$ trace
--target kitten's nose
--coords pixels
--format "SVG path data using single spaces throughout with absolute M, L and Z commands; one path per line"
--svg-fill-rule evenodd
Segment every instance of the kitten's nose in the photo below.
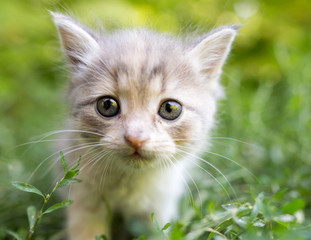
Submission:
M 128 144 L 136 149 L 140 149 L 144 144 L 144 143 L 148 141 L 148 138 L 144 136 L 138 135 L 131 135 L 129 134 L 124 136 L 125 140 Z

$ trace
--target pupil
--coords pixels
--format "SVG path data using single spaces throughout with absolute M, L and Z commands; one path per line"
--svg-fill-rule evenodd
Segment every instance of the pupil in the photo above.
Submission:
M 169 113 L 173 112 L 172 111 L 171 105 L 172 104 L 168 103 L 166 105 L 166 111 Z
M 112 103 L 111 104 L 111 100 L 108 100 L 104 101 L 104 109 L 107 110 L 111 107 Z

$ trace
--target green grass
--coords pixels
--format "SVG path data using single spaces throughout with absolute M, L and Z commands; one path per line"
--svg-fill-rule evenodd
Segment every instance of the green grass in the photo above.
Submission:
M 62 152 L 60 152 L 61 158 L 60 158 L 63 168 L 65 172 L 63 177 L 57 182 L 51 192 L 47 194 L 42 193 L 39 189 L 32 185 L 25 183 L 16 181 L 12 181 L 11 184 L 17 189 L 22 191 L 32 193 L 41 196 L 43 200 L 40 210 L 38 210 L 35 206 L 31 205 L 27 207 L 27 211 L 28 222 L 29 226 L 27 234 L 20 235 L 17 233 L 7 229 L 3 229 L 4 234 L 10 235 L 12 237 L 18 240 L 22 240 L 23 239 L 27 240 L 31 240 L 35 238 L 36 231 L 39 223 L 43 217 L 43 216 L 51 213 L 55 211 L 66 207 L 72 204 L 74 202 L 71 200 L 66 200 L 55 204 L 48 207 L 48 203 L 49 203 L 56 190 L 60 188 L 81 182 L 81 180 L 75 178 L 79 173 L 78 167 L 79 167 L 81 160 L 81 156 L 77 163 L 71 168 L 69 170 L 66 161 Z M 22 236 L 25 235 L 25 237 Z
M 65 7 L 80 15 L 85 22 L 95 22 L 93 13 L 103 20 L 108 29 L 118 24 L 128 26 L 128 19 L 133 19 L 134 24 L 151 24 L 155 29 L 177 33 L 181 30 L 194 28 L 198 23 L 202 32 L 216 25 L 235 23 L 244 24 L 235 42 L 232 53 L 224 70 L 223 81 L 228 98 L 219 104 L 218 126 L 213 135 L 232 139 L 214 139 L 210 151 L 232 159 L 255 175 L 257 180 L 246 170 L 229 160 L 213 154 L 206 154 L 206 158 L 224 173 L 233 187 L 233 191 L 218 173 L 209 169 L 225 187 L 229 195 L 211 178 L 199 171 L 197 183 L 199 187 L 202 203 L 200 203 L 197 190 L 193 188 L 195 206 L 191 205 L 187 195 L 180 205 L 181 219 L 162 231 L 163 225 L 153 227 L 162 239 L 222 239 L 223 235 L 230 239 L 273 239 L 310 239 L 311 229 L 311 173 L 310 137 L 311 129 L 311 80 L 310 17 L 311 5 L 308 0 L 290 1 L 245 1 L 244 13 L 241 1 L 212 0 L 192 1 L 180 0 L 155 1 L 123 0 L 109 2 L 96 0 L 89 1 L 14 0 L 1 3 L 0 14 L 0 166 L 0 239 L 12 239 L 3 230 L 9 229 L 23 236 L 28 232 L 26 208 L 30 205 L 41 206 L 37 196 L 18 191 L 11 185 L 11 181 L 26 181 L 40 162 L 52 153 L 49 142 L 17 147 L 47 132 L 61 128 L 67 111 L 62 99 L 67 79 L 55 29 L 47 11 Z M 43 218 L 38 228 L 36 239 L 59 239 L 63 234 L 64 212 L 60 211 Z M 35 173 L 30 182 L 44 193 L 52 191 L 57 178 L 51 174 L 52 161 L 48 161 Z M 253 10 L 253 15 L 245 19 L 241 18 Z M 61 201 L 56 195 L 51 204 Z

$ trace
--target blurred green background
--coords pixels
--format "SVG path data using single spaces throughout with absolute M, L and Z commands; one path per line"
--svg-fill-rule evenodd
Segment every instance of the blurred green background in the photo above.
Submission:
M 257 177 L 259 181 L 254 180 L 245 170 L 223 158 L 207 155 L 208 159 L 214 164 L 227 176 L 240 199 L 248 199 L 250 189 L 257 193 L 261 191 L 271 194 L 287 188 L 285 204 L 294 199 L 300 199 L 301 207 L 297 210 L 302 218 L 301 222 L 309 222 L 311 217 L 311 63 L 311 2 L 307 0 L 299 0 L 295 1 L 283 0 L 270 1 L 266 0 L 158 0 L 117 0 L 113 1 L 97 0 L 63 0 L 1 0 L 0 5 L 0 226 L 16 229 L 25 217 L 25 205 L 36 198 L 15 191 L 8 182 L 12 180 L 26 181 L 38 164 L 52 152 L 49 143 L 34 144 L 28 151 L 26 146 L 18 146 L 50 131 L 62 128 L 66 115 L 65 90 L 68 76 L 59 44 L 56 30 L 51 20 L 48 10 L 67 12 L 71 13 L 86 24 L 93 26 L 100 22 L 108 29 L 120 26 L 142 25 L 151 27 L 157 30 L 177 34 L 194 30 L 201 33 L 225 24 L 243 24 L 223 73 L 222 82 L 226 89 L 227 99 L 222 101 L 219 106 L 219 124 L 213 136 L 232 138 L 237 140 L 223 139 L 214 140 L 211 151 L 231 158 L 247 168 Z M 30 181 L 47 191 L 52 185 L 53 179 L 49 171 L 50 162 L 42 166 Z M 221 189 L 210 187 L 210 200 L 220 204 L 230 201 Z M 218 185 L 211 180 L 212 185 Z

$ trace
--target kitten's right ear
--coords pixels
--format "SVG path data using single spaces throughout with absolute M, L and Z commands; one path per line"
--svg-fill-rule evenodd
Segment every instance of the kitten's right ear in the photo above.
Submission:
M 97 53 L 99 49 L 99 45 L 96 39 L 94 34 L 92 34 L 90 30 L 78 23 L 76 21 L 69 17 L 60 13 L 50 12 L 53 18 L 55 24 L 58 30 L 63 47 L 68 58 L 70 62 L 74 67 L 80 64 L 86 64 L 92 53 Z
M 201 71 L 206 77 L 210 81 L 214 79 L 218 80 L 221 72 L 222 67 L 228 55 L 233 41 L 237 33 L 239 26 L 224 26 L 213 31 L 204 36 L 199 38 L 195 43 L 189 54 L 190 58 L 195 62 Z

